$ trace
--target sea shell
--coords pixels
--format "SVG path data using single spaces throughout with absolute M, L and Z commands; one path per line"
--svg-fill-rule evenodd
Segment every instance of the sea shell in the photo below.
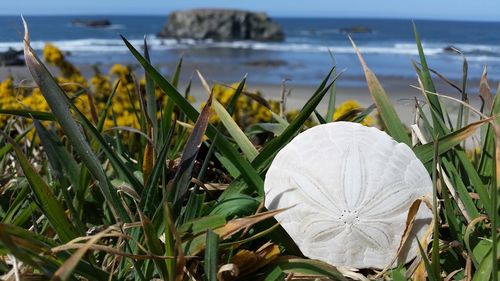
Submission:
M 406 144 L 398 143 L 385 133 L 375 128 L 366 127 L 356 123 L 344 122 L 336 122 L 314 127 L 300 134 L 278 153 L 266 175 L 265 184 L 266 200 L 265 204 L 268 209 L 293 207 L 275 216 L 306 257 L 322 260 L 336 266 L 347 266 L 357 268 L 384 268 L 394 259 L 404 231 L 409 208 L 416 199 L 432 193 L 432 182 L 429 174 L 413 152 Z M 430 210 L 422 203 L 412 231 L 398 262 L 407 262 L 415 257 L 418 250 L 415 235 L 421 239 L 427 229 L 432 217 Z

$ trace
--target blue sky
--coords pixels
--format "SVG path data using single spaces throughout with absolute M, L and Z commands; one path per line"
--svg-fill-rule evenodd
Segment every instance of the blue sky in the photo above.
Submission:
M 215 0 L 209 1 L 203 0 L 68 0 L 17 0 L 13 1 L 4 1 L 0 14 L 18 15 L 22 13 L 27 15 L 40 14 L 69 14 L 73 15 L 80 14 L 154 14 L 163 15 L 173 10 L 206 7 L 234 8 L 256 10 L 268 12 L 272 16 L 336 17 L 356 17 L 430 19 L 481 20 L 500 21 L 500 0 L 494 0 L 304 0 Z

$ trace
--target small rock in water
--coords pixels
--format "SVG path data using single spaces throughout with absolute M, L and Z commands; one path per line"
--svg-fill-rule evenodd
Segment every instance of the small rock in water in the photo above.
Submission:
M 373 32 L 371 28 L 364 26 L 352 26 L 350 27 L 345 27 L 340 29 L 340 32 L 343 33 L 371 33 Z
M 21 50 L 16 50 L 12 48 L 9 48 L 8 50 L 4 52 L 0 52 L 0 66 L 20 66 L 25 65 L 25 62 L 23 58 L 23 51 Z
M 249 66 L 264 67 L 276 67 L 288 65 L 286 64 L 288 63 L 284 60 L 276 59 L 265 59 L 261 60 L 251 60 L 244 63 L 244 64 Z
M 111 21 L 107 19 L 91 20 L 85 20 L 75 19 L 77 20 L 73 20 L 72 23 L 73 25 L 90 27 L 97 28 L 102 28 L 111 26 Z

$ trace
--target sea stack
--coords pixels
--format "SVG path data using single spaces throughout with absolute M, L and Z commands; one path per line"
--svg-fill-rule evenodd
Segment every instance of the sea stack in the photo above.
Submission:
M 280 26 L 269 18 L 266 13 L 236 10 L 218 9 L 196 9 L 187 11 L 177 11 L 173 12 L 168 16 L 168 20 L 162 31 L 159 34 L 160 37 L 171 38 L 187 38 L 199 40 L 211 39 L 217 41 L 234 41 L 243 40 L 266 41 L 284 41 L 284 34 Z

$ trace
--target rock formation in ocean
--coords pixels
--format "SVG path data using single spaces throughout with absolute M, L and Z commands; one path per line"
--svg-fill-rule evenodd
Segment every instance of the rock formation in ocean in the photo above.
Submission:
M 102 28 L 111 26 L 111 21 L 107 19 L 90 20 L 86 20 L 76 19 L 77 20 L 73 20 L 72 23 L 73 25 L 90 27 L 95 28 Z
M 23 65 L 26 63 L 25 62 L 22 56 L 23 56 L 23 50 L 14 50 L 16 49 L 9 48 L 8 50 L 4 52 L 0 52 L 0 66 L 18 66 Z
M 284 34 L 280 26 L 276 23 L 271 21 L 269 17 L 264 13 L 260 13 L 236 10 L 214 9 L 197 9 L 195 10 L 173 12 L 168 16 L 168 20 L 162 31 L 158 35 L 162 37 L 177 38 L 189 38 L 198 40 L 211 39 L 217 41 L 229 41 L 244 40 L 267 41 L 284 41 Z

